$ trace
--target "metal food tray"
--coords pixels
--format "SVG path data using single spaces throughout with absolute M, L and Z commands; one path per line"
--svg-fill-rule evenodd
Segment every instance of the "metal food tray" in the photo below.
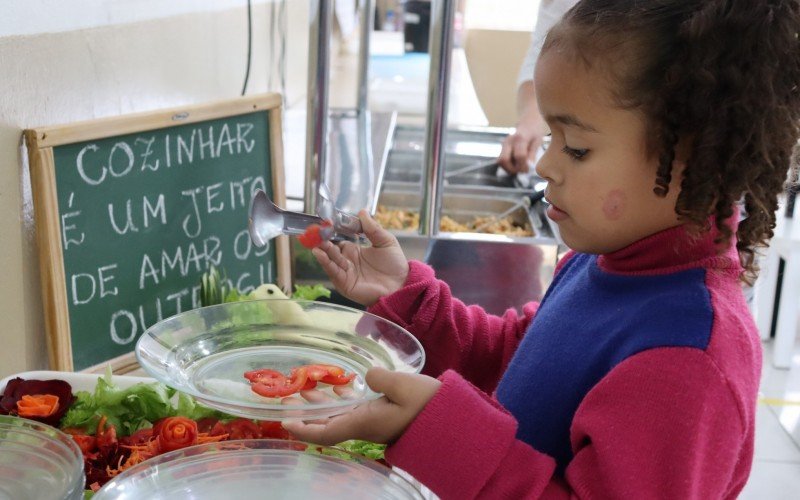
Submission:
M 475 217 L 499 215 L 510 209 L 516 204 L 521 204 L 518 208 L 507 215 L 518 225 L 526 225 L 532 229 L 533 236 L 523 237 L 497 234 L 462 232 L 457 233 L 439 232 L 438 238 L 448 237 L 462 239 L 471 238 L 489 241 L 500 241 L 526 243 L 551 243 L 552 239 L 538 217 L 522 204 L 520 196 L 477 195 L 473 190 L 445 190 L 442 202 L 442 215 L 446 215 L 460 223 L 467 223 Z M 417 190 L 411 190 L 404 186 L 386 184 L 379 197 L 378 204 L 387 208 L 418 212 L 421 205 L 421 193 Z M 391 230 L 399 236 L 408 237 L 420 236 L 416 230 Z
M 501 172 L 495 158 L 490 158 L 475 156 L 458 156 L 452 155 L 445 158 L 444 185 L 463 185 L 482 186 L 498 188 L 515 188 L 514 178 Z M 394 182 L 420 184 L 422 180 L 422 157 L 420 153 L 401 151 L 392 151 L 389 155 L 385 176 L 386 182 Z

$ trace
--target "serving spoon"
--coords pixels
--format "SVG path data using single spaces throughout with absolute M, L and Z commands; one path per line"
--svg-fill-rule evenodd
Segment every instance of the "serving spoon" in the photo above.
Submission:
M 320 206 L 320 215 L 315 215 L 285 210 L 275 205 L 263 190 L 258 190 L 252 198 L 249 216 L 249 233 L 252 241 L 258 247 L 263 247 L 272 239 L 283 234 L 298 236 L 304 234 L 309 227 L 313 224 L 320 226 L 320 235 L 322 239 L 334 242 L 347 241 L 366 243 L 360 221 L 357 217 L 338 210 L 333 204 L 329 189 L 324 183 L 320 185 L 320 195 L 322 199 Z

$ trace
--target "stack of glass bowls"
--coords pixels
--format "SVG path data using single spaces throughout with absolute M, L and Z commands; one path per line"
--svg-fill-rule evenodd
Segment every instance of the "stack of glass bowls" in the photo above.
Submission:
M 38 422 L 22 418 L 0 415 L 0 500 L 12 499 L 17 500 L 62 500 L 83 499 L 85 480 L 82 455 L 80 449 L 71 437 L 52 427 Z

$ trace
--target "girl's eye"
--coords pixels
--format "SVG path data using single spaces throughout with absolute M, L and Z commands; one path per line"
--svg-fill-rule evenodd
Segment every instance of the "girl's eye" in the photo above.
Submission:
M 562 151 L 571 157 L 576 160 L 581 160 L 588 154 L 589 150 L 587 149 L 574 149 L 569 147 L 565 145 L 562 149 Z

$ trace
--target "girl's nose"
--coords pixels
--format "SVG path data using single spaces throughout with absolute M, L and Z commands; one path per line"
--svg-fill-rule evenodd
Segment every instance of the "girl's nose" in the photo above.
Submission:
M 538 175 L 548 181 L 549 184 L 557 185 L 561 183 L 563 179 L 559 172 L 557 164 L 557 160 L 553 158 L 554 153 L 553 148 L 548 148 L 536 165 L 535 170 Z

